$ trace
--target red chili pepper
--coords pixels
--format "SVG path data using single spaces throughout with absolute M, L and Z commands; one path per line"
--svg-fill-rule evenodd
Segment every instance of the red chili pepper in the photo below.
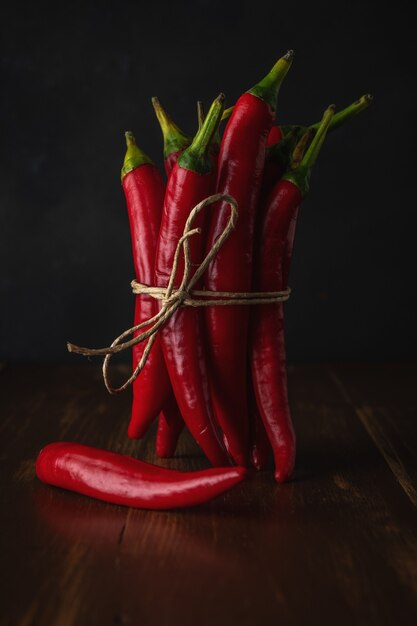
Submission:
M 153 284 L 156 243 L 160 225 L 165 186 L 162 178 L 156 167 L 146 154 L 137 146 L 133 134 L 126 132 L 127 150 L 122 171 L 122 184 L 126 199 L 131 233 L 134 264 L 137 280 L 146 284 Z M 165 364 L 159 338 L 157 339 L 140 376 L 133 382 L 133 399 L 131 419 L 128 429 L 128 435 L 132 438 L 141 438 L 161 410 L 165 410 L 165 419 L 169 422 L 178 423 L 179 411 L 172 390 Z M 136 297 L 134 323 L 138 324 L 153 316 L 156 311 L 154 300 L 148 296 Z M 140 343 L 133 347 L 133 370 L 143 354 L 144 345 Z
M 131 457 L 76 443 L 59 442 L 47 445 L 39 454 L 36 463 L 37 478 L 46 483 L 114 504 L 157 510 L 189 507 L 209 501 L 242 481 L 246 475 L 246 470 L 240 467 L 216 468 L 192 472 L 181 472 L 163 468 L 137 460 Z
M 191 144 L 192 139 L 183 132 L 175 123 L 162 106 L 157 97 L 153 97 L 152 102 L 156 115 L 162 131 L 164 142 L 164 163 L 166 174 L 169 177 L 174 166 L 182 152 Z
M 279 304 L 261 305 L 251 312 L 251 323 L 250 354 L 253 384 L 258 407 L 274 453 L 276 481 L 282 482 L 289 478 L 293 469 L 295 458 L 295 436 L 288 404 L 283 305 Z M 329 107 L 324 114 L 322 122 L 308 150 L 296 169 L 288 171 L 273 189 L 262 217 L 262 226 L 256 251 L 255 266 L 255 289 L 261 291 L 279 291 L 285 288 L 283 272 L 283 260 L 291 223 L 303 198 L 308 190 L 308 183 L 312 167 L 317 157 L 334 113 L 334 107 Z
M 173 413 L 161 412 L 159 417 L 156 438 L 156 453 L 159 458 L 169 458 L 173 456 L 175 452 L 179 438 L 184 426 L 184 422 L 178 408 L 178 411 L 175 417 Z
M 267 153 L 261 192 L 260 204 L 264 205 L 272 189 L 276 183 L 283 175 L 286 171 L 290 161 L 290 157 L 300 133 L 300 127 L 294 126 L 279 142 L 269 146 Z
M 273 126 L 272 126 L 268 135 L 267 144 L 268 147 L 272 145 L 277 144 L 282 140 L 284 136 L 282 130 L 280 126 L 275 125 Z
M 226 465 L 229 460 L 212 410 L 208 388 L 208 374 L 202 332 L 202 319 L 200 311 L 193 307 L 181 307 L 161 329 L 163 351 L 173 389 L 184 420 L 194 438 L 214 465 Z M 209 149 L 210 143 L 218 125 L 223 109 L 224 97 L 222 93 L 213 103 L 201 129 L 197 133 L 191 145 L 180 157 L 169 178 L 166 191 L 155 265 L 155 279 L 157 286 L 166 287 L 170 276 L 177 243 L 182 235 L 186 221 L 193 207 L 207 197 L 214 193 L 215 181 L 215 173 Z M 203 245 L 200 237 L 194 237 L 190 244 L 192 264 L 199 263 L 202 259 Z M 184 266 L 182 258 L 174 287 L 179 287 Z
M 250 460 L 253 467 L 259 471 L 267 469 L 271 450 L 271 446 L 261 417 L 258 410 L 252 384 L 251 376 L 249 370 L 248 383 L 248 389 L 249 397 L 248 401 L 250 418 L 250 440 L 251 444 L 250 451 Z
M 269 74 L 252 89 L 241 96 L 235 105 L 221 142 L 217 191 L 231 195 L 238 201 L 239 218 L 235 229 L 206 272 L 205 285 L 208 290 L 217 291 L 247 292 L 251 290 L 253 237 L 256 208 L 263 175 L 267 137 L 275 117 L 275 107 L 279 88 L 291 64 L 293 53 L 289 53 L 279 60 Z M 223 430 L 227 447 L 235 462 L 240 465 L 246 464 L 248 456 L 248 411 L 246 393 L 247 336 L 249 313 L 246 306 L 230 306 L 226 307 L 208 307 L 206 313 L 208 344 L 210 352 L 210 377 L 212 397 L 217 419 Z M 211 248 L 224 228 L 227 217 L 227 204 L 222 202 L 213 214 L 208 237 L 207 250 Z

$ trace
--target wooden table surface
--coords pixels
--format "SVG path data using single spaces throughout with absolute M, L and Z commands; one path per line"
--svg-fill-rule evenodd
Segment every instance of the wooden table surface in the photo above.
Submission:
M 290 398 L 298 440 L 298 456 L 294 480 L 286 485 L 275 485 L 271 472 L 262 473 L 212 503 L 180 512 L 148 512 L 106 504 L 41 484 L 34 475 L 34 460 L 42 445 L 57 440 L 77 441 L 154 460 L 153 433 L 147 442 L 131 442 L 126 435 L 130 404 L 130 394 L 110 398 L 103 386 L 97 364 L 77 367 L 5 367 L 0 375 L 1 542 L 0 626 L 95 626 L 138 625 L 142 626 L 301 625 L 417 625 L 417 367 L 412 365 L 338 366 L 313 365 L 292 367 L 289 372 Z M 194 469 L 206 465 L 192 441 L 183 435 L 176 459 L 164 463 L 170 467 Z

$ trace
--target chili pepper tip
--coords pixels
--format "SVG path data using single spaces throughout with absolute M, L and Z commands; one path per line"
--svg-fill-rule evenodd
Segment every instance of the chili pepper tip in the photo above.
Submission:
M 353 118 L 368 107 L 373 99 L 372 95 L 368 94 L 365 94 L 348 106 L 336 113 L 332 119 L 329 127 L 329 131 L 335 130 Z M 313 132 L 317 132 L 321 122 L 317 122 L 309 127 Z
M 268 103 L 274 112 L 276 110 L 277 100 L 281 85 L 292 64 L 292 61 L 294 54 L 293 50 L 289 50 L 285 55 L 278 59 L 268 74 L 251 89 L 247 92 Z
M 132 131 L 126 131 L 125 134 L 126 144 L 127 146 L 132 145 L 136 145 L 136 141 L 134 135 Z
M 124 159 L 121 175 L 122 180 L 128 173 L 140 166 L 147 164 L 153 165 L 152 160 L 137 146 L 135 138 L 131 131 L 126 131 L 125 134 L 127 149 Z
M 184 151 L 178 160 L 178 165 L 183 168 L 192 170 L 200 174 L 203 174 L 211 171 L 213 164 L 208 151 L 211 143 L 217 131 L 224 108 L 225 95 L 221 92 L 212 103 L 201 127 L 195 136 L 189 148 Z
M 305 196 L 309 189 L 309 180 L 312 168 L 316 161 L 322 146 L 335 111 L 335 105 L 333 104 L 327 107 L 313 139 L 311 143 L 300 162 L 294 170 L 288 170 L 282 180 L 287 180 L 293 183 L 299 189 L 302 196 Z M 303 137 L 299 143 L 303 143 Z
M 199 100 L 197 102 L 197 112 L 198 124 L 198 128 L 201 129 L 203 123 L 205 118 L 205 112 L 204 105 L 203 101 Z
M 175 123 L 169 115 L 164 109 L 161 104 L 158 97 L 152 97 L 151 101 L 163 135 L 164 143 L 164 158 L 167 159 L 172 154 L 184 150 L 191 142 L 191 138 L 186 135 Z
M 224 110 L 222 116 L 221 121 L 223 121 L 229 118 L 234 108 L 234 106 L 232 106 Z

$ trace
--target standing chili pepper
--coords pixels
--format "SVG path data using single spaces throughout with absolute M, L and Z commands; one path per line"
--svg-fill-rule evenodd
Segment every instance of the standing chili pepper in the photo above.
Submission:
M 282 303 L 261 305 L 251 312 L 250 354 L 253 384 L 258 407 L 274 453 L 276 481 L 282 482 L 288 479 L 292 472 L 295 458 L 295 437 L 288 403 L 283 308 Z M 307 152 L 296 169 L 289 170 L 273 189 L 262 217 L 262 226 L 256 251 L 255 270 L 255 289 L 261 291 L 280 291 L 285 288 L 283 273 L 283 259 L 291 223 L 303 198 L 307 192 L 311 169 L 317 157 L 334 113 L 334 107 L 329 107 L 324 114 L 322 122 Z
M 134 264 L 137 280 L 146 284 L 153 284 L 156 243 L 161 217 L 165 185 L 156 167 L 143 151 L 139 149 L 131 132 L 126 133 L 127 150 L 122 171 L 122 184 L 126 199 L 131 233 Z M 165 420 L 176 425 L 181 418 L 172 390 L 165 364 L 159 339 L 157 339 L 141 374 L 133 383 L 133 399 L 131 419 L 128 429 L 128 435 L 132 438 L 139 438 L 143 436 L 151 423 L 162 409 L 165 411 Z M 148 296 L 136 297 L 134 323 L 136 325 L 153 316 L 156 311 L 154 300 Z M 144 348 L 143 344 L 138 344 L 133 347 L 133 368 L 134 370 L 142 355 Z
M 208 388 L 208 377 L 203 342 L 200 311 L 193 307 L 181 307 L 161 329 L 163 351 L 173 389 L 184 420 L 190 431 L 209 459 L 215 465 L 228 464 L 228 458 L 212 410 Z M 182 153 L 169 178 L 166 191 L 156 257 L 155 278 L 157 286 L 166 287 L 171 273 L 177 243 L 183 233 L 184 227 L 190 212 L 194 206 L 214 192 L 215 182 L 215 173 L 211 156 L 209 150 L 211 141 L 219 123 L 224 104 L 224 97 L 222 93 L 213 103 L 201 128 L 197 133 L 190 147 Z M 203 247 L 200 237 L 194 237 L 190 244 L 192 264 L 201 262 Z M 177 276 L 181 277 L 184 265 L 182 259 Z M 174 287 L 178 287 L 181 278 L 177 278 Z
M 152 103 L 162 131 L 164 142 L 164 164 L 166 173 L 168 178 L 181 153 L 191 144 L 191 138 L 184 133 L 175 123 L 162 106 L 157 97 L 152 97 Z
M 191 472 L 183 472 L 166 469 L 123 455 L 76 443 L 59 442 L 48 445 L 41 450 L 36 461 L 36 475 L 43 482 L 101 500 L 115 504 L 156 510 L 188 507 L 207 502 L 233 487 L 245 478 L 246 470 L 240 467 L 216 468 Z
M 267 137 L 275 117 L 275 108 L 279 88 L 291 65 L 293 53 L 289 52 L 277 62 L 269 74 L 252 89 L 241 96 L 233 108 L 233 112 L 224 132 L 219 155 L 218 192 L 229 194 L 237 200 L 239 208 L 239 218 L 236 228 L 210 265 L 205 278 L 206 289 L 213 291 L 246 292 L 251 290 L 253 237 L 256 208 L 263 175 Z M 247 334 L 249 313 L 246 306 L 208 307 L 206 313 L 207 331 L 210 354 L 210 378 L 212 397 L 217 419 L 224 432 L 226 445 L 236 464 L 245 465 L 248 457 L 248 412 L 246 392 Z M 223 230 L 226 220 L 226 202 L 213 212 L 207 244 L 208 251 Z

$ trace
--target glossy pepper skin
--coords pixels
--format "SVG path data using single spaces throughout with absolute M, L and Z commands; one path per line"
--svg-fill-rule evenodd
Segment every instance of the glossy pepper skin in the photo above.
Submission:
M 153 278 L 157 236 L 159 231 L 165 187 L 162 177 L 154 164 L 138 147 L 132 134 L 128 131 L 126 138 L 128 147 L 122 171 L 122 185 L 126 199 L 131 235 L 135 273 L 138 280 L 146 284 L 153 284 Z M 142 437 L 161 410 L 165 410 L 165 420 L 177 423 L 180 418 L 178 407 L 175 400 L 166 368 L 159 338 L 157 338 L 144 368 L 133 384 L 133 398 L 131 418 L 128 429 L 128 436 L 135 439 Z M 138 296 L 135 303 L 134 325 L 138 324 L 153 316 L 156 311 L 155 301 L 148 296 Z M 133 368 L 135 368 L 143 353 L 144 343 L 133 346 Z
M 289 166 L 291 154 L 296 144 L 299 134 L 299 127 L 293 127 L 282 139 L 268 147 L 262 183 L 262 188 L 260 198 L 260 205 L 263 206 L 277 181 L 283 176 Z
M 181 472 L 163 468 L 137 460 L 131 457 L 76 443 L 59 442 L 47 445 L 39 454 L 36 463 L 36 475 L 42 482 L 59 487 L 110 503 L 132 507 L 159 510 L 189 507 L 207 502 L 233 487 L 245 478 L 246 472 L 244 468 L 215 468 L 192 472 Z
M 223 136 L 220 149 L 217 191 L 233 196 L 238 202 L 239 218 L 235 229 L 210 265 L 205 276 L 205 289 L 216 291 L 246 292 L 251 290 L 252 274 L 252 255 L 256 209 L 262 181 L 267 139 L 275 116 L 275 104 L 280 85 L 291 64 L 292 52 L 278 61 L 268 76 L 251 90 L 240 97 L 234 107 Z M 216 417 L 224 433 L 226 445 L 230 454 L 238 465 L 244 465 L 248 462 L 249 428 L 246 388 L 247 338 L 249 314 L 248 307 L 242 306 L 208 307 L 205 312 L 208 348 L 210 357 L 210 386 Z M 210 249 L 224 228 L 228 214 L 227 203 L 222 203 L 212 211 L 206 251 Z
M 184 422 L 178 408 L 177 413 L 164 411 L 159 415 L 156 437 L 156 453 L 159 458 L 169 458 L 174 456 L 178 441 L 184 426 Z
M 202 317 L 199 309 L 192 307 L 180 307 L 160 331 L 164 355 L 173 389 L 183 418 L 189 430 L 208 458 L 213 465 L 227 465 L 229 461 L 211 405 L 208 387 L 208 376 L 206 358 L 202 333 Z M 214 102 L 201 128 L 190 147 L 182 155 L 172 171 L 167 184 L 157 250 L 155 269 L 155 285 L 166 287 L 170 276 L 177 242 L 182 235 L 186 221 L 193 207 L 207 197 L 214 193 L 215 183 L 215 172 L 209 150 L 209 144 L 219 122 L 223 107 L 224 95 Z M 203 244 L 199 235 L 190 240 L 191 262 L 198 263 L 202 260 Z M 184 265 L 182 255 L 174 286 L 179 287 Z M 204 217 L 201 213 L 200 223 L 195 223 L 196 227 L 201 226 Z
M 282 140 L 284 136 L 281 127 L 277 125 L 273 125 L 275 126 L 272 126 L 268 134 L 267 143 L 268 148 L 270 146 L 278 143 Z
M 275 465 L 275 477 L 278 482 L 283 482 L 289 478 L 294 468 L 296 443 L 288 402 L 283 303 L 261 305 L 251 312 L 250 335 L 250 356 L 254 389 L 257 405 L 273 450 Z M 282 263 L 290 222 L 302 199 L 301 193 L 296 186 L 287 181 L 279 181 L 272 193 L 272 198 L 267 205 L 260 235 L 261 249 L 257 248 L 257 257 L 255 261 L 254 291 L 279 291 L 284 289 Z
M 252 466 L 259 471 L 267 469 L 271 450 L 271 446 L 261 417 L 259 413 L 254 393 L 250 371 L 249 370 L 248 383 L 248 400 L 250 419 L 250 461 Z
M 261 305 L 251 312 L 250 333 L 250 356 L 253 386 L 258 407 L 273 450 L 275 465 L 275 478 L 277 482 L 284 482 L 291 476 L 295 462 L 296 442 L 288 401 L 283 303 Z M 293 228 L 300 204 L 307 191 L 310 172 L 323 142 L 329 125 L 334 113 L 334 108 L 330 107 L 325 113 L 321 126 L 303 159 L 295 170 L 289 170 L 283 179 L 279 180 L 271 193 L 263 213 L 260 217 L 261 225 L 255 259 L 254 289 L 258 291 L 280 291 L 285 288 L 289 270 L 287 254 L 288 246 L 293 244 Z

